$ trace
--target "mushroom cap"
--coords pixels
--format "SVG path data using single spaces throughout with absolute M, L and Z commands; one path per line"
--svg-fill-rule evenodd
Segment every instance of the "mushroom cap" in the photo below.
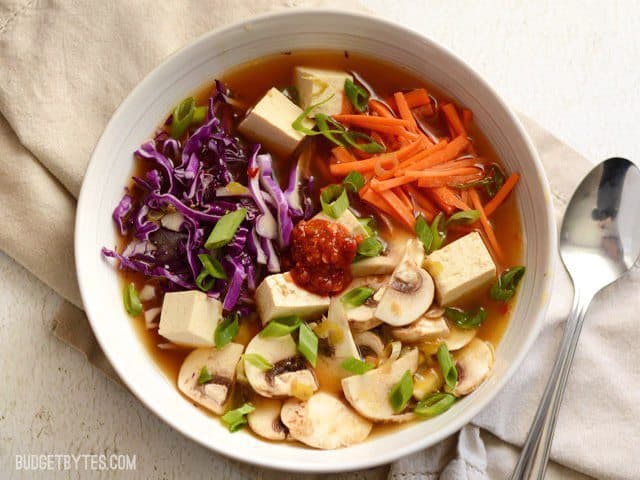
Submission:
M 247 380 L 255 392 L 266 397 L 277 397 L 290 396 L 294 394 L 296 385 L 302 385 L 310 387 L 313 391 L 317 390 L 318 386 L 314 373 L 310 369 L 306 361 L 299 356 L 295 342 L 290 334 L 280 337 L 263 337 L 256 335 L 246 347 L 246 354 L 256 353 L 262 356 L 274 366 L 272 370 L 264 371 L 244 360 L 244 369 Z M 282 372 L 276 373 L 279 369 Z
M 372 351 L 378 358 L 382 357 L 384 350 L 384 344 L 379 335 L 369 331 L 359 332 L 354 335 L 354 340 L 359 349 L 362 356 L 366 356 L 366 350 L 368 349 Z
M 459 396 L 467 395 L 476 389 L 490 374 L 495 360 L 494 349 L 489 342 L 474 338 L 471 342 L 456 354 L 454 358 L 458 372 L 458 382 L 454 390 L 454 395 Z
M 390 277 L 387 275 L 371 275 L 367 276 L 355 278 L 345 290 L 347 292 L 355 288 L 362 287 L 367 287 L 371 288 L 375 291 L 372 297 L 363 304 L 357 307 L 346 309 L 347 319 L 351 328 L 355 332 L 366 331 L 376 327 L 382 323 L 379 319 L 375 318 L 375 312 L 379 301 L 386 285 Z
M 332 297 L 327 316 L 316 329 L 318 336 L 322 338 L 326 338 L 331 348 L 332 353 L 331 357 L 340 358 L 344 358 L 351 357 L 360 358 L 359 352 L 354 341 L 349 325 L 347 314 L 348 310 L 339 296 Z
M 434 340 L 445 337 L 449 334 L 449 328 L 445 319 L 441 317 L 437 319 L 426 318 L 425 315 L 412 323 L 404 327 L 396 327 L 391 329 L 391 335 L 395 338 L 405 343 L 418 343 L 430 340 Z
M 459 327 L 452 322 L 447 321 L 447 325 L 449 329 L 448 335 L 438 338 L 425 340 L 425 342 L 419 347 L 424 354 L 432 355 L 436 353 L 440 344 L 441 343 L 445 343 L 449 351 L 456 351 L 461 349 L 470 343 L 474 338 L 478 332 L 478 328 L 466 329 Z
M 297 399 L 289 399 L 283 406 L 281 412 L 281 419 L 288 429 L 291 437 L 309 446 L 320 449 L 335 449 L 349 446 L 364 441 L 372 430 L 372 423 L 361 417 L 335 396 L 322 392 L 317 392 L 305 402 Z
M 262 437 L 271 440 L 285 440 L 288 436 L 288 429 L 282 422 L 280 418 L 280 414 L 282 406 L 282 401 L 277 399 L 257 397 L 251 402 L 256 409 L 247 415 L 248 424 L 252 431 Z
M 352 375 L 342 380 L 343 391 L 347 400 L 357 412 L 365 417 L 375 421 L 404 422 L 414 418 L 413 412 L 396 414 L 393 410 L 389 398 L 390 391 L 396 385 L 408 369 L 412 375 L 416 372 L 418 364 L 418 349 L 411 349 L 392 362 L 387 362 L 375 369 L 361 375 Z
M 186 396 L 198 404 L 217 414 L 224 413 L 226 403 L 230 396 L 236 377 L 236 368 L 244 348 L 242 344 L 231 343 L 222 348 L 199 348 L 192 351 L 184 360 L 178 374 L 178 388 Z M 199 385 L 198 380 L 201 370 L 205 366 L 213 378 L 210 382 Z
M 392 326 L 402 326 L 410 324 L 422 316 L 432 304 L 435 290 L 432 278 L 425 270 L 417 266 L 413 261 L 406 260 L 397 266 L 387 286 L 375 312 L 375 317 Z

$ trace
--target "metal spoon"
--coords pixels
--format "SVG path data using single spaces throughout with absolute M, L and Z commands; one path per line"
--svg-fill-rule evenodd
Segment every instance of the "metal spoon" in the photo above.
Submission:
M 593 298 L 601 289 L 617 280 L 632 267 L 640 255 L 640 170 L 631 161 L 621 158 L 611 158 L 596 166 L 581 183 L 569 202 L 563 221 L 560 236 L 560 256 L 574 284 L 574 297 L 573 306 L 566 324 L 557 359 L 513 475 L 511 479 L 543 479 L 552 442 L 557 416 L 586 312 Z

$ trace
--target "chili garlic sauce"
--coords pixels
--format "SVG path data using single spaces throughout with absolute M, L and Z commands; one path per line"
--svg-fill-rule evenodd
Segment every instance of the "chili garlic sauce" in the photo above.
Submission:
M 292 84 L 293 68 L 298 65 L 353 72 L 363 79 L 382 99 L 399 90 L 423 87 L 439 101 L 448 98 L 422 79 L 394 65 L 362 55 L 345 52 L 311 51 L 285 52 L 246 63 L 218 77 L 232 93 L 234 106 L 249 110 L 271 87 L 283 88 Z M 521 224 L 515 198 L 512 194 L 492 216 L 496 236 L 503 253 L 503 264 L 497 265 L 498 271 L 521 262 L 523 247 Z M 158 334 L 157 326 L 148 329 L 143 317 L 133 319 L 134 326 L 147 350 L 162 371 L 173 383 L 177 382 L 178 372 L 184 359 L 193 349 L 182 349 L 170 343 Z M 484 307 L 488 315 L 476 336 L 489 342 L 496 347 L 507 326 L 511 312 L 512 303 L 495 302 L 490 299 L 487 288 L 457 303 L 456 307 L 468 310 Z M 340 181 L 331 175 L 328 168 L 332 145 L 314 137 L 304 142 L 303 150 L 295 154 L 301 156 L 309 155 L 312 159 L 304 173 L 316 177 L 315 195 L 325 185 Z M 319 385 L 319 390 L 342 396 L 341 379 L 344 375 L 339 365 L 319 355 L 315 372 Z M 387 242 L 409 239 L 416 236 L 386 218 L 377 222 L 380 237 Z M 233 342 L 245 345 L 263 328 L 256 313 L 241 320 L 239 333 Z M 488 140 L 472 125 L 468 131 L 479 154 L 490 162 L 502 164 Z M 133 282 L 139 292 L 147 283 L 152 285 L 157 281 L 133 272 L 121 271 L 124 283 Z M 286 180 L 293 158 L 280 158 L 274 155 L 274 165 L 278 178 Z M 249 388 L 237 388 L 231 408 L 235 408 L 252 399 L 254 395 Z M 374 424 L 371 436 L 399 428 L 407 424 Z M 202 105 L 214 87 L 212 82 L 194 95 L 198 104 Z M 446 136 L 446 125 L 443 120 L 430 123 L 435 135 Z M 144 310 L 162 306 L 162 298 L 156 297 L 149 301 L 143 301 Z M 366 204 L 352 204 L 352 208 L 363 215 L 374 213 Z M 136 159 L 134 175 L 141 175 L 149 166 Z M 456 232 L 449 232 L 447 243 L 457 239 Z M 138 192 L 132 183 L 130 189 L 134 196 Z M 130 239 L 122 237 L 120 245 L 125 245 Z M 235 128 L 242 117 L 232 119 Z M 426 358 L 421 354 L 421 361 Z

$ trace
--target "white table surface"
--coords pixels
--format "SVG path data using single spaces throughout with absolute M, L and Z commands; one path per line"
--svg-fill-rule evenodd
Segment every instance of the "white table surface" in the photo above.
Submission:
M 368 0 L 367 5 L 374 11 L 419 30 L 454 51 L 485 77 L 514 108 L 527 114 L 595 162 L 616 155 L 640 160 L 637 121 L 640 109 L 640 35 L 637 31 L 640 8 L 635 2 L 545 1 L 524 2 L 502 1 L 463 2 L 451 0 Z M 137 471 L 120 475 L 131 478 L 284 478 L 280 475 L 227 461 L 184 438 L 164 424 L 129 394 L 87 363 L 82 356 L 53 337 L 50 331 L 50 320 L 60 301 L 57 295 L 0 251 L 0 371 L 3 375 L 0 390 L 0 478 L 19 478 L 13 468 L 15 453 L 125 453 L 137 455 Z M 348 479 L 376 479 L 385 477 L 386 468 L 334 477 Z M 85 478 L 86 472 L 61 473 L 59 478 Z M 42 473 L 37 478 L 52 478 L 52 473 Z

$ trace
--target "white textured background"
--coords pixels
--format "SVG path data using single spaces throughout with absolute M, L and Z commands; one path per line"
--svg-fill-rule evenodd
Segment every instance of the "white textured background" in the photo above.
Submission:
M 374 11 L 419 30 L 455 52 L 485 77 L 515 109 L 527 114 L 592 160 L 597 161 L 616 155 L 640 160 L 637 120 L 640 115 L 640 3 L 634 2 L 548 1 L 484 1 L 368 0 L 367 5 Z M 87 364 L 80 355 L 51 336 L 50 320 L 60 300 L 51 290 L 0 252 L 0 479 L 13 477 L 14 454 L 19 453 L 126 453 L 137 455 L 137 472 L 121 476 L 131 478 L 231 478 L 289 478 L 226 461 L 186 439 L 166 426 L 130 395 Z M 385 468 L 336 478 L 383 478 Z M 80 473 L 73 473 L 70 478 L 85 478 Z M 47 472 L 36 477 L 51 478 Z

